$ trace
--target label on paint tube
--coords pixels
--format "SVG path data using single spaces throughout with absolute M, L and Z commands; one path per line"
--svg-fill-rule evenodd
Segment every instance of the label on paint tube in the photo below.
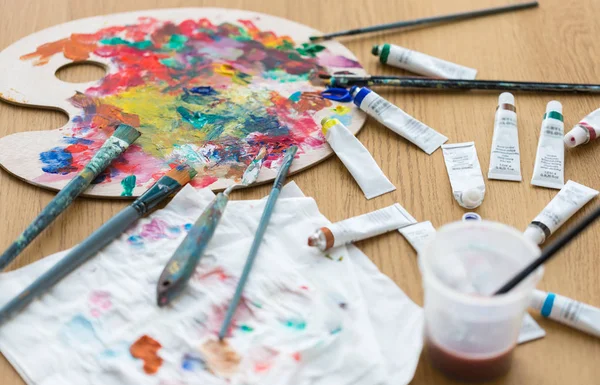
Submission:
M 448 138 L 411 116 L 376 93 L 365 87 L 361 88 L 354 88 L 351 92 L 354 97 L 354 102 L 357 106 L 382 124 L 419 147 L 429 155 L 449 139 Z
M 595 336 L 600 338 L 600 309 L 591 306 L 557 294 L 543 292 L 545 291 L 535 290 L 530 306 L 540 312 L 541 315 Z
M 598 191 L 573 181 L 569 180 L 553 199 L 547 205 L 537 217 L 533 220 L 525 231 L 525 235 L 537 244 L 541 244 L 574 214 L 592 199 L 598 195 Z
M 485 184 L 478 159 L 474 142 L 465 142 L 467 143 L 447 144 L 442 146 L 444 159 L 455 199 L 463 207 L 470 209 L 480 206 L 483 201 L 485 194 Z
M 416 51 L 399 46 L 390 44 L 383 44 L 385 45 L 373 47 L 372 53 L 379 56 L 381 63 L 400 68 L 418 74 L 433 77 L 452 79 L 467 79 L 472 80 L 476 78 L 477 70 L 454 63 Z
M 369 152 L 355 136 L 338 120 L 325 118 L 322 121 L 323 132 L 327 141 L 338 157 L 346 167 L 360 187 L 368 200 L 370 199 L 395 190 L 395 186 L 388 179 L 378 165 Z
M 600 108 L 585 116 L 571 131 L 565 135 L 564 140 L 565 145 L 571 148 L 579 145 L 588 143 L 596 139 L 600 136 Z
M 399 204 L 397 203 L 391 206 L 365 214 L 334 223 L 327 227 L 321 228 L 309 237 L 308 244 L 318 248 L 323 251 L 335 247 L 370 238 L 391 231 L 416 223 L 416 220 Z
M 563 117 L 561 113 L 562 107 L 559 102 L 550 102 L 549 104 L 541 126 L 541 131 L 536 156 L 533 175 L 531 183 L 533 185 L 550 188 L 561 189 L 564 184 L 564 143 L 563 139 L 564 133 L 564 128 Z M 556 106 L 560 106 L 555 109 L 551 106 L 552 103 Z M 556 110 L 560 107 L 560 111 Z
M 431 240 L 435 237 L 436 231 L 431 222 L 429 221 L 425 221 L 408 226 L 398 229 L 398 230 L 406 239 L 410 244 L 417 252 L 418 254 L 422 253 L 425 247 Z
M 509 93 L 504 93 L 500 95 L 498 107 L 495 116 L 493 136 L 488 177 L 490 179 L 495 179 L 513 181 L 522 181 L 520 162 L 520 158 L 516 108 L 514 105 L 514 97 Z

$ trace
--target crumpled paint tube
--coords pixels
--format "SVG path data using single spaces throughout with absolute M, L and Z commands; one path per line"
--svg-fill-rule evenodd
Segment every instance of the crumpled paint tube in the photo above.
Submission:
M 312 235 L 308 239 L 308 245 L 319 248 L 320 250 L 325 251 L 331 248 L 366 239 L 416 223 L 416 221 L 400 204 L 396 204 L 365 214 L 334 223 L 327 227 L 320 228 Z
M 499 95 L 497 111 L 496 110 L 488 176 L 489 179 L 495 179 L 511 181 L 522 181 L 520 162 L 519 142 L 517 124 L 517 117 L 514 97 L 511 93 L 505 92 Z
M 564 184 L 564 143 L 563 139 L 564 131 L 564 127 L 561 102 L 556 101 L 550 101 L 547 105 L 546 112 L 543 118 L 536 156 L 533 175 L 531 183 L 533 185 L 550 188 L 561 189 Z
M 596 139 L 600 136 L 600 109 L 597 109 L 586 116 L 570 131 L 564 136 L 564 142 L 567 147 L 572 148 L 582 144 L 586 144 Z
M 449 144 L 442 146 L 443 153 L 446 166 L 455 199 L 463 207 L 469 209 L 474 209 L 482 204 L 485 194 L 485 184 L 478 159 L 474 142 L 467 142 L 463 143 Z
M 417 252 L 418 254 L 422 252 L 427 244 L 433 239 L 436 233 L 436 229 L 435 229 L 430 221 L 424 221 L 426 222 L 421 222 L 408 226 L 398 229 L 398 230 L 406 239 L 410 244 Z
M 434 57 L 429 55 L 392 44 L 384 44 L 379 46 L 375 45 L 372 49 L 372 54 L 379 57 L 381 63 L 396 67 L 401 68 L 414 73 L 426 76 L 450 79 L 465 79 L 472 80 L 476 78 L 477 70 Z
M 322 126 L 322 130 L 328 143 L 339 158 L 359 185 L 368 200 L 370 199 L 395 190 L 396 188 L 385 175 L 364 145 L 337 119 L 333 118 L 324 118 L 321 122 Z
M 362 110 L 385 126 L 416 145 L 429 155 L 449 139 L 448 138 L 411 116 L 376 93 L 366 87 L 360 88 L 355 86 L 350 90 L 350 94 L 354 97 L 354 103 Z
M 592 199 L 598 195 L 598 191 L 573 181 L 569 180 L 553 199 L 549 203 L 543 210 L 529 225 L 524 233 L 525 235 L 537 244 L 541 244 L 574 214 Z

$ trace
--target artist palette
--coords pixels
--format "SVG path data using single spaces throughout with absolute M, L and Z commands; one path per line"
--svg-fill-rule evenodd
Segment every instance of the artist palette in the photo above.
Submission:
M 350 103 L 337 103 L 321 97 L 322 86 L 315 80 L 317 72 L 351 71 L 357 74 L 366 74 L 352 53 L 340 43 L 330 41 L 320 44 L 309 43 L 308 36 L 321 34 L 306 26 L 287 20 L 253 12 L 213 8 L 185 8 L 123 13 L 76 20 L 40 31 L 16 42 L 0 53 L 0 99 L 17 104 L 63 110 L 69 115 L 69 123 L 57 130 L 20 132 L 0 139 L 0 165 L 16 176 L 32 184 L 51 189 L 61 189 L 76 175 L 118 125 L 124 123 L 135 127 L 143 134 L 127 152 L 113 163 L 85 193 L 90 196 L 109 197 L 138 196 L 175 164 L 189 161 L 199 172 L 192 185 L 219 190 L 239 181 L 246 167 L 263 146 L 269 152 L 257 183 L 272 181 L 285 151 L 291 144 L 300 147 L 290 172 L 297 172 L 315 164 L 333 153 L 322 135 L 319 122 L 325 117 L 337 117 L 355 134 L 365 122 L 365 115 Z M 84 61 L 96 63 L 106 68 L 107 74 L 99 81 L 73 84 L 62 81 L 55 76 L 56 71 L 67 64 Z

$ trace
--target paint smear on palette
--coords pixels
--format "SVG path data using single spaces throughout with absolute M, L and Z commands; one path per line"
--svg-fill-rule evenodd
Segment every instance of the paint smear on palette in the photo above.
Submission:
M 115 69 L 93 86 L 68 99 L 79 111 L 64 131 L 63 144 L 40 153 L 43 173 L 36 181 L 49 182 L 71 179 L 73 173 L 79 171 L 121 122 L 135 127 L 143 134 L 132 147 L 110 166 L 94 183 L 122 182 L 124 196 L 130 195 L 134 186 L 153 182 L 173 165 L 185 161 L 191 162 L 201 174 L 192 183 L 197 187 L 208 186 L 221 178 L 239 180 L 247 166 L 264 145 L 268 148 L 265 167 L 280 159 L 290 145 L 299 145 L 300 154 L 327 147 L 319 126 L 311 117 L 319 111 L 332 106 L 332 102 L 319 96 L 322 88 L 311 84 L 312 77 L 329 66 L 348 68 L 361 68 L 356 61 L 332 53 L 324 46 L 305 43 L 297 47 L 290 37 L 259 29 L 249 20 L 214 24 L 208 19 L 190 20 L 174 23 L 145 17 L 130 25 L 110 26 L 89 34 L 75 34 L 60 40 L 44 44 L 20 58 L 37 66 L 47 64 L 55 54 L 77 61 L 99 57 L 111 60 Z
M 205 364 L 211 373 L 225 378 L 229 378 L 237 373 L 241 359 L 237 352 L 224 341 L 212 340 L 208 340 L 201 345 L 199 350 L 202 353 Z
M 161 344 L 149 336 L 144 335 L 131 345 L 130 350 L 131 355 L 135 358 L 141 359 L 144 363 L 143 370 L 144 368 L 145 373 L 152 375 L 158 372 L 164 360 L 158 355 L 158 351 L 162 348 Z

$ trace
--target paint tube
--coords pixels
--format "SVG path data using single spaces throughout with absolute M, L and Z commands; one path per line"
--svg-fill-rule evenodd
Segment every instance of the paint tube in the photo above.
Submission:
M 434 237 L 436 233 L 435 229 L 430 221 L 425 221 L 408 226 L 398 229 L 398 230 L 406 239 L 410 244 L 417 252 L 417 254 L 422 253 L 425 247 Z
M 525 231 L 525 235 L 537 244 L 541 244 L 576 212 L 580 209 L 600 192 L 573 181 L 569 180 L 564 186 L 542 211 L 529 225 Z
M 513 181 L 522 181 L 520 162 L 520 158 L 516 109 L 513 94 L 506 92 L 499 95 L 498 105 L 495 116 L 493 136 L 488 175 L 488 179 L 495 179 Z
M 339 158 L 359 185 L 368 200 L 370 199 L 395 190 L 396 188 L 388 179 L 385 175 L 369 152 L 355 136 L 337 119 L 333 118 L 325 118 L 321 121 L 323 133 L 328 143 Z
M 541 328 L 537 322 L 533 319 L 529 313 L 525 313 L 519 333 L 517 343 L 520 344 L 534 340 L 538 339 L 543 338 L 546 334 L 545 330 Z
M 589 142 L 596 139 L 600 134 L 600 108 L 585 116 L 571 131 L 564 136 L 564 142 L 567 147 L 572 148 Z
M 564 184 L 564 144 L 563 139 L 564 131 L 564 127 L 561 102 L 556 101 L 552 101 L 547 104 L 546 113 L 544 114 L 537 151 L 533 175 L 531 184 L 538 186 L 550 188 L 561 189 Z
M 312 235 L 308 239 L 308 245 L 318 248 L 323 251 L 339 246 L 366 239 L 416 223 L 416 221 L 400 204 L 396 204 L 365 214 L 334 223 L 329 226 L 319 229 Z
M 461 206 L 468 209 L 472 209 L 480 206 L 483 201 L 485 194 L 485 184 L 478 159 L 474 142 L 468 142 L 464 143 L 448 144 L 442 146 L 443 154 L 454 197 Z
M 392 104 L 373 91 L 365 87 L 361 88 L 354 86 L 350 91 L 354 99 L 354 103 L 362 110 L 385 126 L 419 147 L 429 155 L 449 139 L 411 116 L 396 106 Z
M 600 309 L 594 307 L 554 293 L 548 293 L 539 290 L 535 290 L 530 306 L 539 311 L 542 316 L 554 320 L 600 338 Z
M 395 45 L 389 44 L 384 44 L 380 46 L 376 45 L 372 47 L 372 54 L 379 57 L 381 63 L 396 67 L 401 68 L 414 73 L 426 76 L 451 79 L 467 79 L 472 80 L 476 78 L 477 70 L 434 57 L 426 54 Z

